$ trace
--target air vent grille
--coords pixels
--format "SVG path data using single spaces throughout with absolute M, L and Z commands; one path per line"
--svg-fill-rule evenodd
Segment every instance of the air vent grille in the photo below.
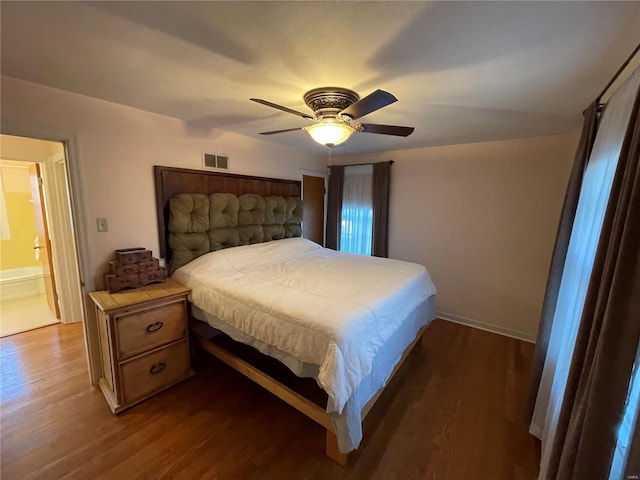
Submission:
M 203 163 L 204 167 L 209 168 L 228 169 L 229 156 L 227 156 L 208 153 L 203 153 Z

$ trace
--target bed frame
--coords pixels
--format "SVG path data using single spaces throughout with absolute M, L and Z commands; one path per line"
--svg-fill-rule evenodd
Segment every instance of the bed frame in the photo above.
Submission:
M 159 166 L 154 166 L 157 212 L 159 229 L 160 253 L 168 263 L 170 259 L 170 252 L 168 248 L 168 205 L 170 197 L 179 193 L 199 193 L 207 195 L 214 193 L 232 193 L 238 195 L 249 193 L 255 193 L 263 196 L 276 195 L 287 197 L 301 197 L 301 182 L 297 181 L 259 177 Z M 326 429 L 326 455 L 342 466 L 347 466 L 348 454 L 339 453 L 335 428 L 331 419 L 324 409 L 291 388 L 268 375 L 255 366 L 191 330 L 192 342 L 272 393 Z M 421 337 L 426 325 L 419 332 L 415 339 L 405 350 L 401 359 L 395 367 L 389 380 L 393 377 Z M 362 413 L 363 420 L 381 395 L 382 389 L 364 407 Z

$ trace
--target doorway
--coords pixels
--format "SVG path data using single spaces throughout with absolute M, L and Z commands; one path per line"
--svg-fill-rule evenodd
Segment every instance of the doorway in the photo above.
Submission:
M 322 173 L 303 171 L 302 178 L 303 219 L 302 225 L 303 237 L 308 239 L 324 247 L 325 233 L 325 209 L 326 175 Z
M 83 310 L 79 267 L 69 194 L 65 147 L 62 143 L 5 135 L 0 136 L 0 232 L 0 338 L 56 323 L 75 323 L 83 320 Z
M 45 278 L 39 245 L 34 207 L 39 205 L 40 198 L 33 199 L 28 171 L 39 167 L 34 163 L 0 159 L 0 201 L 2 205 L 2 225 L 0 229 L 0 336 L 5 336 L 60 322 L 58 310 L 48 306 L 45 292 L 52 289 L 46 285 L 52 280 Z

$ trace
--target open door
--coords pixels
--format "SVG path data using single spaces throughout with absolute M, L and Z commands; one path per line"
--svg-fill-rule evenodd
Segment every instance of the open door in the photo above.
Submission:
M 324 247 L 324 222 L 325 216 L 324 211 L 325 177 L 303 175 L 302 185 L 303 207 L 303 237 L 313 241 Z
M 42 265 L 47 302 L 51 310 L 55 315 L 57 319 L 60 319 L 60 311 L 52 261 L 51 244 L 49 236 L 47 219 L 44 201 L 41 172 L 39 163 L 28 164 L 32 199 L 36 224 L 37 239 L 37 243 L 34 243 L 34 248 L 39 259 Z

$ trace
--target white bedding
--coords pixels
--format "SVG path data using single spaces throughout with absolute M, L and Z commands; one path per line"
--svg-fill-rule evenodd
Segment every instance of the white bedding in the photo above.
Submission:
M 319 365 L 318 383 L 329 395 L 327 412 L 340 414 L 362 380 L 370 373 L 375 354 L 399 327 L 404 319 L 436 291 L 427 271 L 423 266 L 402 261 L 354 255 L 325 249 L 307 239 L 293 238 L 221 250 L 204 255 L 177 270 L 172 277 L 192 289 L 190 300 L 197 307 L 230 324 L 235 328 L 304 362 Z

